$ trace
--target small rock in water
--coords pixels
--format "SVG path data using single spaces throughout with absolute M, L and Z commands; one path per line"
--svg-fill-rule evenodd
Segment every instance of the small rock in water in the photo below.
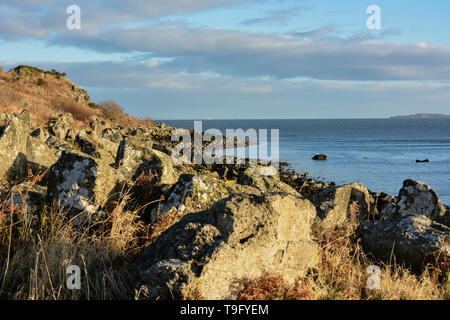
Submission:
M 324 161 L 328 160 L 328 156 L 324 154 L 317 154 L 311 159 L 318 161 Z

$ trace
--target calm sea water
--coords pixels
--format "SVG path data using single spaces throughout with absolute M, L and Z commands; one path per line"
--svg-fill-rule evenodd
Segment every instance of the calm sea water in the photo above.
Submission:
M 425 182 L 436 190 L 444 204 L 450 205 L 450 119 L 357 119 L 340 120 L 204 120 L 202 129 L 217 128 L 225 133 L 225 129 L 280 129 L 280 160 L 289 162 L 291 167 L 298 172 L 309 172 L 310 176 L 339 184 L 361 182 L 370 190 L 397 195 L 404 179 L 410 178 Z M 169 125 L 189 129 L 193 129 L 193 120 L 163 121 Z M 317 153 L 326 153 L 329 157 L 329 161 L 319 162 L 310 159 Z M 415 163 L 416 159 L 429 159 L 431 163 Z

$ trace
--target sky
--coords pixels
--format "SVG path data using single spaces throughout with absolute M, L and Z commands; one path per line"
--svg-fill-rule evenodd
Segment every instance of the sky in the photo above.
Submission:
M 446 0 L 338 0 L 100 0 L 1 0 L 0 5 L 0 65 L 7 70 L 19 64 L 26 64 L 67 73 L 67 77 L 89 92 L 93 101 L 112 99 L 122 105 L 129 114 L 143 118 L 166 119 L 248 119 L 377 118 L 424 112 L 450 114 L 450 1 Z M 369 29 L 367 8 L 372 5 L 380 7 L 381 29 Z M 69 29 L 66 23 L 71 14 L 66 11 L 71 4 L 80 7 L 80 29 Z

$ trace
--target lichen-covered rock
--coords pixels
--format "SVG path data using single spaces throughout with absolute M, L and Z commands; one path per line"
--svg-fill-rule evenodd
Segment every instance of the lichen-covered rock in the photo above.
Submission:
M 255 187 L 263 193 L 283 192 L 298 195 L 297 191 L 290 186 L 280 181 L 277 170 L 272 166 L 261 166 L 251 166 L 244 171 L 238 178 L 237 181 L 239 184 L 251 186 Z
M 0 178 L 5 178 L 5 176 L 18 175 L 22 175 L 24 170 L 26 173 L 26 153 L 28 136 L 31 130 L 31 123 L 28 111 L 23 111 L 18 115 L 12 116 L 7 125 L 0 129 Z
M 45 143 L 54 153 L 58 159 L 61 155 L 62 151 L 66 150 L 68 151 L 72 151 L 74 150 L 74 146 L 70 143 L 68 141 L 62 140 L 52 135 L 50 135 L 46 138 Z
M 286 194 L 271 194 L 266 196 L 244 195 L 235 195 L 220 201 L 209 210 L 190 214 L 170 228 L 145 250 L 138 269 L 140 283 L 147 287 L 150 298 L 170 299 L 191 296 L 194 292 L 206 299 L 234 299 L 242 285 L 241 280 L 245 278 L 255 278 L 268 272 L 281 274 L 286 282 L 293 283 L 296 278 L 305 274 L 309 268 L 314 267 L 318 262 L 318 245 L 311 240 L 310 229 L 315 216 L 315 208 L 308 200 Z
M 75 146 L 76 146 L 84 153 L 96 158 L 100 158 L 100 154 L 98 150 L 98 148 L 92 137 L 83 129 L 78 133 L 78 134 L 75 139 Z
M 37 185 L 29 186 L 25 184 L 22 184 L 11 187 L 11 202 L 22 210 L 26 209 L 26 212 L 31 214 L 35 213 L 40 215 L 40 211 L 45 203 L 46 198 L 47 188 L 42 186 Z
M 443 216 L 445 212 L 445 208 L 441 202 L 436 192 L 427 185 L 422 182 L 411 180 L 405 180 L 403 183 L 403 188 L 400 190 L 398 198 L 398 212 L 400 216 L 416 215 L 417 214 L 426 216 L 432 218 Z
M 34 164 L 34 167 L 41 167 L 41 170 L 45 170 L 51 167 L 58 159 L 55 150 L 52 150 L 46 142 L 48 135 L 42 128 L 38 128 L 31 133 L 27 139 L 27 143 L 26 154 L 28 162 Z
M 116 159 L 116 166 L 126 178 L 134 180 L 140 176 L 152 172 L 157 175 L 160 183 L 163 184 L 174 184 L 177 180 L 172 162 L 171 157 L 166 154 L 156 150 L 151 149 L 153 144 L 151 140 L 128 137 L 123 139 L 119 146 Z
M 364 251 L 372 253 L 376 257 L 390 262 L 393 254 L 396 258 L 398 262 L 402 262 L 416 271 L 422 270 L 423 264 L 426 258 L 433 253 L 441 252 L 439 259 L 446 259 L 450 258 L 450 229 L 444 225 L 434 222 L 425 215 L 410 215 L 405 217 L 384 221 L 377 221 L 363 222 L 358 229 L 358 233 L 362 239 L 362 244 Z
M 190 213 L 204 210 L 210 208 L 214 203 L 231 195 L 240 193 L 255 194 L 260 194 L 259 190 L 250 186 L 246 186 L 230 182 L 226 182 L 213 177 L 210 175 L 188 174 L 183 174 L 167 193 L 166 200 L 152 213 L 152 220 L 156 219 L 156 213 L 158 212 L 163 215 L 173 211 L 186 212 Z
M 48 181 L 48 201 L 53 202 L 71 212 L 77 213 L 82 212 L 87 214 L 83 217 L 90 219 L 99 212 L 99 208 L 108 197 L 116 185 L 117 179 L 116 173 L 114 169 L 104 164 L 100 161 L 84 154 L 73 152 L 63 151 L 61 156 L 55 164 L 50 169 Z
M 318 216 L 325 224 L 334 225 L 338 225 L 344 223 L 349 216 L 349 206 L 354 201 L 358 204 L 359 216 L 366 217 L 370 214 L 370 209 L 373 202 L 368 190 L 360 182 L 341 186 L 330 187 L 313 197 L 316 207 Z
M 445 225 L 450 228 L 450 209 L 448 208 L 446 208 L 446 213 L 441 217 L 436 218 L 435 221 Z
M 102 133 L 102 137 L 106 139 L 116 143 L 120 143 L 123 139 L 123 137 L 118 128 L 105 128 Z
M 61 140 L 65 140 L 69 131 L 72 129 L 71 121 L 73 120 L 73 117 L 71 113 L 63 113 L 65 114 L 61 114 L 55 119 L 53 119 L 48 122 L 48 128 L 51 134 Z

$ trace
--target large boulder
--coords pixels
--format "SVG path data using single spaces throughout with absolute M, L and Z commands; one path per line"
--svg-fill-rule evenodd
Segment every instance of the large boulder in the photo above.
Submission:
M 123 140 L 123 137 L 118 128 L 107 128 L 103 130 L 102 135 L 103 138 L 118 144 Z
M 69 132 L 72 131 L 72 127 L 71 122 L 73 121 L 73 117 L 71 113 L 65 113 L 64 114 L 60 114 L 57 118 L 53 119 L 48 122 L 48 129 L 51 134 L 61 140 L 65 140 L 68 135 Z
M 269 193 L 280 192 L 291 193 L 297 195 L 299 195 L 295 189 L 279 180 L 278 171 L 272 166 L 266 166 L 254 165 L 256 166 L 251 166 L 245 170 L 242 174 L 238 176 L 237 181 L 239 184 L 251 186 L 256 188 L 263 193 Z
M 33 167 L 41 167 L 42 170 L 45 170 L 49 168 L 56 162 L 58 158 L 57 156 L 58 152 L 50 147 L 47 143 L 48 135 L 43 128 L 37 128 L 28 136 L 26 153 L 27 159 L 29 164 L 33 164 Z
M 147 287 L 150 298 L 171 299 L 191 296 L 195 293 L 206 299 L 235 299 L 237 293 L 242 287 L 241 279 L 252 279 L 267 273 L 279 273 L 287 283 L 293 283 L 297 277 L 304 275 L 308 269 L 318 264 L 318 245 L 311 240 L 310 229 L 315 216 L 315 208 L 308 200 L 286 194 L 271 194 L 262 196 L 250 195 L 235 195 L 220 201 L 207 211 L 189 214 L 165 232 L 145 250 L 138 269 L 140 283 Z
M 95 138 L 90 134 L 83 129 L 77 134 L 75 138 L 74 145 L 78 147 L 80 151 L 89 155 L 96 158 L 100 158 L 100 154 L 96 143 L 94 140 Z
M 28 111 L 23 111 L 18 115 L 14 115 L 4 127 L 0 128 L 0 178 L 9 178 L 13 176 L 22 176 L 26 171 L 26 153 L 28 136 L 31 130 L 31 123 Z
M 373 200 L 367 188 L 362 183 L 355 183 L 341 186 L 333 186 L 326 189 L 313 197 L 314 204 L 316 205 L 318 218 L 322 220 L 324 224 L 332 226 L 339 225 L 345 222 L 349 216 L 350 205 L 355 201 L 358 205 L 358 213 L 361 218 L 365 218 L 369 216 Z
M 117 182 L 117 176 L 115 170 L 109 166 L 105 165 L 100 161 L 84 154 L 67 151 L 63 151 L 61 156 L 55 164 L 50 169 L 48 180 L 48 189 L 47 196 L 49 201 L 71 212 L 78 213 L 83 212 L 86 214 L 81 216 L 89 221 L 100 212 L 99 207 L 104 204 Z
M 126 178 L 134 180 L 140 176 L 152 172 L 158 175 L 159 182 L 162 184 L 173 184 L 178 180 L 174 170 L 171 157 L 164 153 L 152 149 L 153 144 L 151 140 L 132 137 L 127 137 L 121 141 L 118 150 L 116 160 L 116 166 Z
M 376 208 L 378 219 L 379 220 L 388 220 L 393 218 L 396 217 L 398 211 L 397 198 L 393 196 L 391 196 L 385 193 L 380 193 L 382 194 L 378 194 L 374 197 L 376 202 Z
M 11 188 L 11 198 L 10 203 L 15 205 L 20 209 L 25 211 L 29 214 L 34 214 L 39 215 L 45 203 L 46 195 L 46 187 L 35 185 L 30 186 L 25 183 L 16 185 Z
M 166 200 L 157 208 L 153 211 L 152 220 L 156 220 L 156 214 L 164 215 L 174 211 L 190 213 L 208 209 L 218 201 L 234 194 L 244 193 L 251 194 L 260 194 L 259 190 L 253 187 L 220 180 L 210 175 L 188 174 L 183 174 L 167 193 Z
M 410 267 L 415 271 L 420 272 L 423 267 L 425 259 L 436 253 L 440 252 L 437 256 L 443 260 L 450 258 L 450 229 L 443 225 L 433 221 L 425 215 L 411 215 L 401 218 L 397 218 L 385 221 L 371 221 L 363 222 L 358 229 L 358 233 L 361 237 L 364 251 L 372 253 L 377 258 L 390 262 L 393 256 L 400 262 Z
M 398 198 L 398 212 L 400 216 L 416 215 L 417 214 L 426 216 L 432 218 L 443 216 L 445 212 L 445 208 L 441 202 L 436 192 L 427 185 L 422 182 L 411 180 L 405 180 L 403 183 L 403 188 L 400 190 Z

